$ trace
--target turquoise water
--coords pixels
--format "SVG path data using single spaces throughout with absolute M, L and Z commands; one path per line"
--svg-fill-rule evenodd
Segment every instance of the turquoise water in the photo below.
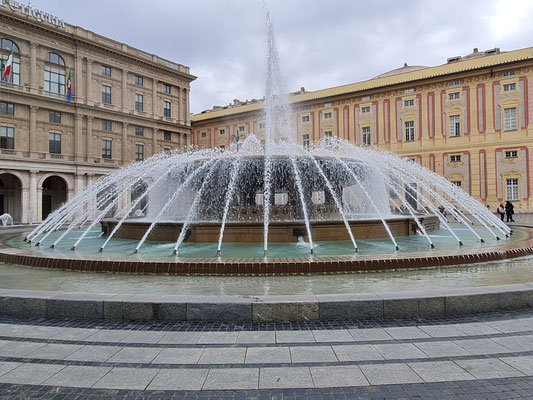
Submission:
M 334 275 L 266 276 L 181 276 L 137 275 L 51 270 L 20 266 L 0 263 L 0 288 L 46 291 L 87 293 L 182 295 L 235 295 L 244 296 L 271 295 L 381 293 L 408 291 L 426 291 L 527 283 L 533 283 L 533 256 L 515 259 L 467 265 L 407 271 L 397 271 L 354 273 Z M 321 242 L 316 249 L 318 255 L 352 254 L 351 244 L 347 242 Z M 394 252 L 392 245 L 388 240 L 358 241 L 362 254 L 366 254 L 363 250 L 377 254 Z M 104 255 L 129 255 L 137 241 L 114 239 Z M 423 238 L 419 237 L 398 238 L 403 251 L 431 251 Z M 199 245 L 185 244 L 182 251 L 189 256 L 211 257 L 216 249 L 216 245 Z M 431 233 L 437 249 L 453 250 L 458 248 L 446 231 L 441 230 Z M 103 239 L 97 237 L 99 232 L 95 231 L 90 234 L 87 242 L 83 242 L 76 254 L 96 254 Z M 169 256 L 173 246 L 168 244 L 152 243 L 142 248 L 140 255 Z M 295 244 L 272 245 L 271 257 L 275 249 L 284 256 L 291 254 L 307 255 L 309 249 Z M 237 253 L 257 256 L 260 246 L 224 244 L 223 249 L 229 254 L 232 249 Z M 516 228 L 514 236 L 497 241 L 484 235 L 487 240 L 486 246 L 508 243 L 528 238 L 527 232 Z M 49 249 L 47 241 L 42 249 L 51 252 L 67 251 L 81 232 L 77 230 L 57 249 Z M 457 230 L 466 246 L 482 247 L 470 232 Z M 27 248 L 32 247 L 19 236 L 8 241 L 15 247 Z
M 103 253 L 97 252 L 106 239 L 98 230 L 90 231 L 74 252 L 69 249 L 82 234 L 84 230 L 73 230 L 53 249 L 49 248 L 51 244 L 59 237 L 62 231 L 53 232 L 41 245 L 39 249 L 46 252 L 57 253 L 68 253 L 86 255 L 157 257 L 176 257 L 171 254 L 175 243 L 146 242 L 136 256 L 131 253 L 139 241 L 114 238 L 108 243 Z M 514 234 L 507 238 L 500 234 L 501 240 L 497 241 L 487 230 L 479 226 L 472 226 L 486 242 L 481 244 L 470 230 L 460 224 L 452 223 L 451 227 L 464 244 L 461 248 L 457 242 L 446 229 L 441 229 L 428 233 L 435 246 L 435 250 L 445 250 L 452 251 L 462 248 L 481 248 L 510 243 L 528 238 L 528 234 L 521 230 L 516 230 Z M 375 255 L 431 251 L 427 241 L 422 235 L 396 237 L 400 250 L 395 252 L 394 246 L 390 239 L 356 240 L 360 255 Z M 223 243 L 221 258 L 263 258 L 263 243 Z M 270 243 L 268 249 L 268 258 L 285 257 L 308 257 L 310 252 L 308 243 Z M 355 255 L 351 241 L 346 241 L 334 241 L 314 242 L 316 257 Z M 217 243 L 184 243 L 179 247 L 179 256 L 183 258 L 211 258 L 216 256 Z M 36 248 L 22 240 L 24 235 L 5 241 L 9 246 L 20 248 Z

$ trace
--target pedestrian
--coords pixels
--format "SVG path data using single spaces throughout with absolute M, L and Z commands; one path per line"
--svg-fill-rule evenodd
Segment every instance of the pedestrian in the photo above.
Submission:
M 497 210 L 498 214 L 500 215 L 501 221 L 504 221 L 505 209 L 503 204 L 501 202 Z
M 509 201 L 507 201 L 505 206 L 505 210 L 507 218 L 506 222 L 515 222 L 515 220 L 513 218 L 514 211 L 514 207 L 512 203 Z
M 446 218 L 446 212 L 444 206 L 440 205 L 438 208 L 438 210 L 444 218 L 445 216 Z

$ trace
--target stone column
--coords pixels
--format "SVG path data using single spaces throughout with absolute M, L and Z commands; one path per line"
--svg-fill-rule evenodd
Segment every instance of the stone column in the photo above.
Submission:
M 81 192 L 84 190 L 83 181 L 83 174 L 80 173 L 76 173 L 75 176 L 75 185 L 74 190 L 76 194 L 77 194 Z
M 125 165 L 128 163 L 127 148 L 127 135 L 128 123 L 123 122 L 122 137 L 122 153 L 121 157 L 122 161 L 122 164 Z
M 152 146 L 152 155 L 154 155 L 158 153 L 157 144 L 157 140 L 159 132 L 160 131 L 156 128 L 153 129 Z
M 74 142 L 73 151 L 74 157 L 76 161 L 80 160 L 82 156 L 81 146 L 82 138 L 82 132 L 83 128 L 82 126 L 83 120 L 83 116 L 79 114 L 75 114 L 74 119 L 75 119 L 74 128 Z
M 31 41 L 30 46 L 30 90 L 33 91 L 37 90 L 39 86 L 39 81 L 37 75 L 37 54 L 36 56 L 37 50 L 37 44 Z
M 89 205 L 90 213 L 89 217 L 90 219 L 94 219 L 95 218 L 96 206 L 96 196 L 93 196 L 89 201 Z M 88 187 L 92 186 L 94 179 L 94 174 L 87 174 L 87 187 Z
M 28 210 L 32 210 L 34 213 L 34 221 L 40 221 L 42 216 L 38 214 L 38 202 L 37 179 L 37 175 L 38 171 L 32 170 L 30 171 L 29 188 L 29 199 Z
M 183 114 L 181 108 L 182 110 L 182 90 L 179 86 L 177 89 L 178 98 L 177 101 L 177 115 L 176 117 L 178 121 L 178 123 L 183 124 Z
M 158 113 L 158 108 L 157 91 L 157 87 L 158 81 L 155 79 L 153 79 L 152 98 L 152 112 L 154 119 Z
M 89 105 L 93 105 L 92 90 L 92 62 L 93 61 L 88 58 L 87 57 L 86 70 L 86 88 L 87 92 L 86 99 L 86 104 Z
M 92 136 L 93 120 L 93 116 L 86 115 L 86 119 L 87 117 L 86 138 L 86 160 L 87 162 L 91 162 L 91 157 L 93 157 L 93 152 L 91 151 L 92 143 Z
M 121 95 L 122 109 L 125 113 L 128 109 L 127 87 L 127 70 L 122 70 L 122 84 L 121 91 L 122 97 Z
M 37 144 L 37 115 L 38 107 L 34 106 L 30 106 L 30 118 L 29 131 L 28 146 L 28 150 L 30 154 L 30 158 L 34 156 L 37 150 L 36 144 Z
M 190 118 L 189 99 L 189 91 L 188 89 L 184 89 L 185 103 L 185 124 L 189 126 L 190 126 Z
M 82 63 L 83 59 L 82 57 L 77 55 L 75 59 L 75 86 L 73 87 L 73 91 L 74 97 L 76 102 L 81 102 L 82 98 L 83 98 L 82 94 L 83 78 L 82 74 L 83 72 L 83 68 Z
M 28 218 L 27 212 L 30 208 L 29 207 L 29 189 L 27 188 L 22 188 L 22 207 L 21 222 L 24 223 L 30 223 L 30 222 Z M 32 221 L 37 221 L 37 215 L 35 211 Z

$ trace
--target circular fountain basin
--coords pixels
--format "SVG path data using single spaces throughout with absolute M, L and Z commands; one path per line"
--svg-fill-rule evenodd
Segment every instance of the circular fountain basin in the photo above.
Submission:
M 184 243 L 178 257 L 172 255 L 173 243 L 147 243 L 139 254 L 131 254 L 137 241 L 113 238 L 103 253 L 97 252 L 105 238 L 96 230 L 86 237 L 85 245 L 73 251 L 68 250 L 80 233 L 72 231 L 59 246 L 51 249 L 46 241 L 39 248 L 23 241 L 21 234 L 4 237 L 0 251 L 0 261 L 8 263 L 55 269 L 79 271 L 99 271 L 123 273 L 178 275 L 265 275 L 288 274 L 327 274 L 345 272 L 405 269 L 465 264 L 506 259 L 533 254 L 533 244 L 530 229 L 518 229 L 510 237 L 499 240 L 488 238 L 482 243 L 464 227 L 457 224 L 454 230 L 461 233 L 464 246 L 460 246 L 443 228 L 430 233 L 435 249 L 430 249 L 422 235 L 402 237 L 397 238 L 400 250 L 396 251 L 388 239 L 358 240 L 359 253 L 355 253 L 350 240 L 314 242 L 315 256 L 309 256 L 310 250 L 308 243 L 272 243 L 269 249 L 269 258 L 262 257 L 262 244 L 244 243 L 223 243 L 222 257 L 216 257 L 216 243 Z M 481 232 L 482 227 L 472 227 Z M 50 236 L 50 242 L 54 242 L 54 236 Z M 54 232 L 57 236 L 62 232 Z

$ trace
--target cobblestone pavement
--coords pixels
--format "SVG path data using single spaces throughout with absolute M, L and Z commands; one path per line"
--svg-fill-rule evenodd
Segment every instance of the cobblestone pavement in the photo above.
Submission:
M 180 322 L 170 323 L 137 323 L 102 321 L 0 318 L 0 399 L 282 399 L 430 399 L 533 399 L 533 310 L 447 318 L 430 318 L 413 320 L 343 321 L 263 324 L 244 323 L 240 324 Z

